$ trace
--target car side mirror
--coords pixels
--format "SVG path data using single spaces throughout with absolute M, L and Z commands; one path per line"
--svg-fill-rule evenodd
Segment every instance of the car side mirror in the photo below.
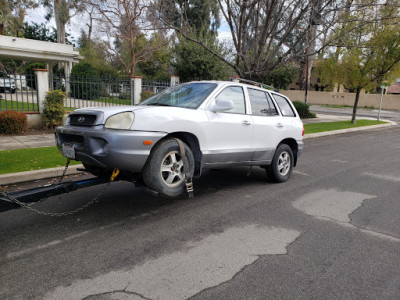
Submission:
M 214 113 L 227 111 L 232 109 L 233 107 L 233 103 L 231 100 L 223 99 L 218 99 L 220 100 L 216 100 L 209 106 L 210 111 L 214 112 Z

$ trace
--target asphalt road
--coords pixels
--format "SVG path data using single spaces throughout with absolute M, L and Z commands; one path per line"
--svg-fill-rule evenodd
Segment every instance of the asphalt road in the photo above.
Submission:
M 290 180 L 282 184 L 267 183 L 263 169 L 253 168 L 249 176 L 247 168 L 208 171 L 194 183 L 196 197 L 190 200 L 185 196 L 172 200 L 158 198 L 128 183 L 120 182 L 113 183 L 99 202 L 86 210 L 69 217 L 53 218 L 37 215 L 22 209 L 0 213 L 0 299 L 283 299 L 400 299 L 400 125 L 392 127 L 306 140 L 304 153 Z M 99 186 L 56 197 L 37 205 L 40 209 L 56 211 L 71 210 L 94 197 L 99 192 Z

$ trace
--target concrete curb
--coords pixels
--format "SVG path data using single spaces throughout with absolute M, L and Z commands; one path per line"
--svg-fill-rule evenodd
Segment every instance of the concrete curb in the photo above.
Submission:
M 397 123 L 392 121 L 385 120 L 381 120 L 389 123 L 387 124 L 373 125 L 360 127 L 345 129 L 322 132 L 310 134 L 307 134 L 302 138 L 305 139 L 315 138 L 319 137 L 336 135 L 346 133 L 358 131 L 361 131 L 373 129 L 392 126 L 397 125 Z
M 6 185 L 37 180 L 57 177 L 61 176 L 64 169 L 64 167 L 53 168 L 40 170 L 14 173 L 0 175 L 0 185 Z M 340 134 L 357 131 L 367 130 L 397 125 L 397 123 L 386 120 L 382 120 L 389 123 L 388 124 L 374 125 L 354 128 L 338 130 L 322 132 L 318 133 L 310 134 L 306 134 L 302 139 L 308 139 L 326 136 L 330 136 Z M 84 172 L 76 170 L 79 168 L 84 168 L 83 165 L 74 165 L 69 167 L 66 174 L 69 175 L 78 174 Z
M 65 167 L 55 167 L 57 168 L 52 168 L 40 170 L 20 172 L 16 173 L 12 173 L 0 175 L 0 185 L 6 185 L 18 183 L 31 181 L 49 178 L 52 178 L 61 176 L 63 172 Z M 76 170 L 79 168 L 84 168 L 83 165 L 74 165 L 69 167 L 65 175 L 70 175 L 82 173 L 84 172 Z

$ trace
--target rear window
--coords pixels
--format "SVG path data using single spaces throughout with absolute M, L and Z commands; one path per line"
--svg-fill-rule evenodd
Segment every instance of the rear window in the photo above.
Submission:
M 291 117 L 295 117 L 296 116 L 294 111 L 286 98 L 276 94 L 272 94 L 278 105 L 280 109 L 283 116 Z

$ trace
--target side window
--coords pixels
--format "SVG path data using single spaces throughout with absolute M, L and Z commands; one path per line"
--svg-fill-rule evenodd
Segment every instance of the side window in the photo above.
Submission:
M 264 92 L 259 90 L 251 89 L 249 87 L 248 91 L 251 104 L 252 112 L 253 115 L 264 116 L 269 116 L 276 115 L 278 114 L 274 105 L 271 100 L 272 99 L 267 98 L 267 94 Z
M 295 117 L 295 114 L 287 99 L 279 95 L 275 94 L 273 94 L 273 96 L 277 103 L 281 111 L 283 116 L 294 117 Z
M 231 86 L 226 88 L 216 97 L 216 102 L 220 99 L 224 99 L 231 100 L 233 103 L 233 108 L 230 110 L 224 112 L 226 113 L 230 113 L 245 114 L 246 110 L 245 109 L 245 100 L 244 96 L 243 89 L 240 87 Z

